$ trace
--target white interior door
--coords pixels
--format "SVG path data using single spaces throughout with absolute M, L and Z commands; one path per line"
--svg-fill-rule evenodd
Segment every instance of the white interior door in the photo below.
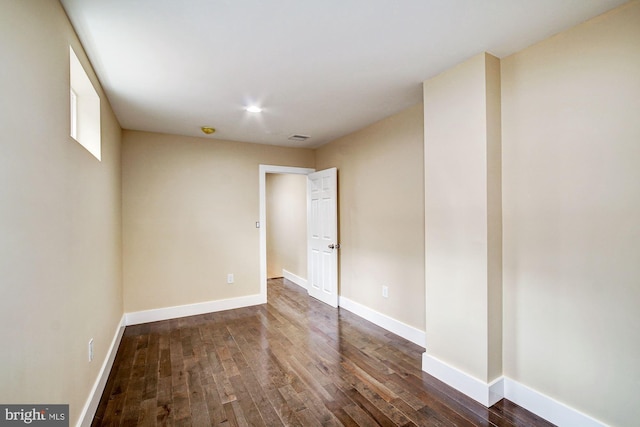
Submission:
M 308 291 L 309 295 L 334 307 L 338 307 L 338 253 L 339 245 L 337 238 L 337 168 L 333 168 L 308 174 L 307 191 L 308 223 L 307 238 L 308 270 Z

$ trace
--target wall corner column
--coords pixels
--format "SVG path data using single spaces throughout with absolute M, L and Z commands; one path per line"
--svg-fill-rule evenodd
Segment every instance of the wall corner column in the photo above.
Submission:
M 423 357 L 423 370 L 473 398 L 487 407 L 502 399 L 502 252 L 500 62 L 498 58 L 482 53 L 424 82 L 425 224 L 426 318 L 427 347 Z

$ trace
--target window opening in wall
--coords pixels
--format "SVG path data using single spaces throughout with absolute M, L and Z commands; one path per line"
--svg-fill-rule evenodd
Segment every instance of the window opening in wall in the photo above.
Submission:
M 100 118 L 100 99 L 94 87 L 72 48 L 70 48 L 70 136 L 84 147 L 99 160 L 101 160 L 101 141 Z

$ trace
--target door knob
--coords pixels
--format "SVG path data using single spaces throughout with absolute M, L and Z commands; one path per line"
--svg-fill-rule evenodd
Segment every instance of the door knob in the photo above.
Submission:
M 340 245 L 339 243 L 337 244 L 332 244 L 328 245 L 328 248 L 331 249 L 340 249 Z

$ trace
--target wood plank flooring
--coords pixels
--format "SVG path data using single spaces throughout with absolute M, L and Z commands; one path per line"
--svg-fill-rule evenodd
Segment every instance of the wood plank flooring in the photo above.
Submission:
M 336 310 L 309 297 L 304 290 L 284 279 L 273 279 L 268 281 L 268 303 L 264 305 L 127 327 L 92 426 L 427 426 L 552 426 L 548 422 L 504 399 L 488 409 L 420 370 L 421 356 L 424 349 L 341 309 Z

